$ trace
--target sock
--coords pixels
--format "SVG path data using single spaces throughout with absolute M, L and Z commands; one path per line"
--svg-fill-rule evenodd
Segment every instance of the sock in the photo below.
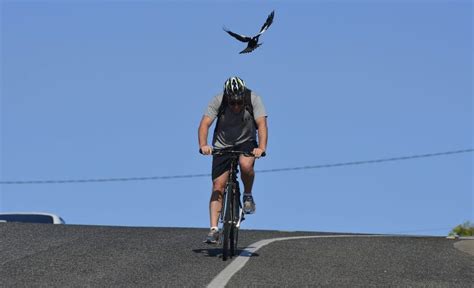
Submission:
M 214 231 L 218 231 L 218 227 L 211 227 L 211 230 Z
M 243 196 L 246 197 L 252 196 L 252 194 L 250 193 L 244 193 Z

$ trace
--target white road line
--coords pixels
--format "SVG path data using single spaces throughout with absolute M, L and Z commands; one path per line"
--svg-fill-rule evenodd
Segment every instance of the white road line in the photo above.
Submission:
M 229 281 L 233 275 L 237 273 L 246 263 L 255 252 L 264 246 L 277 241 L 296 240 L 300 239 L 321 238 L 338 238 L 361 237 L 398 237 L 402 235 L 321 235 L 317 236 L 303 236 L 287 237 L 267 239 L 262 240 L 254 243 L 247 247 L 224 269 L 208 284 L 207 288 L 221 288 L 225 286 Z

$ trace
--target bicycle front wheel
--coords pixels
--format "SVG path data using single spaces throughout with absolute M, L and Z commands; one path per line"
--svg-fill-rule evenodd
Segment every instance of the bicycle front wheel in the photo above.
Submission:
M 233 255 L 230 252 L 232 245 L 231 237 L 233 237 L 232 229 L 233 225 L 232 220 L 232 186 L 227 184 L 226 188 L 223 201 L 224 205 L 224 209 L 223 213 L 224 217 L 223 222 L 223 261 L 227 260 L 228 256 Z
M 232 226 L 228 223 L 226 223 L 224 224 L 223 237 L 223 259 L 224 261 L 232 254 L 228 253 L 231 252 L 230 249 L 230 244 L 231 230 Z
M 237 248 L 238 240 L 238 236 L 239 228 L 233 226 L 231 230 L 232 237 L 230 237 L 231 239 L 231 254 L 232 256 L 236 256 L 238 253 Z

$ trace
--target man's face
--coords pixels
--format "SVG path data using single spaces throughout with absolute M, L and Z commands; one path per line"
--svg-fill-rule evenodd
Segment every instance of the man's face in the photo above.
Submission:
M 231 108 L 232 112 L 237 113 L 241 112 L 243 107 L 243 99 L 240 100 L 230 99 L 228 103 L 229 103 L 229 107 Z

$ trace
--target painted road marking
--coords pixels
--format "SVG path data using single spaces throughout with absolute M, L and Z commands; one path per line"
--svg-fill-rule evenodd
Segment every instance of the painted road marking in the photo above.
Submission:
M 454 247 L 459 250 L 474 256 L 474 241 L 470 239 L 468 240 L 464 240 L 454 243 Z
M 261 248 L 273 242 L 279 241 L 296 240 L 302 239 L 321 238 L 339 238 L 362 237 L 408 237 L 405 235 L 320 235 L 318 236 L 304 236 L 286 237 L 269 239 L 265 239 L 254 243 L 247 247 L 224 269 L 208 284 L 207 288 L 220 288 L 225 286 L 229 281 L 247 262 L 254 253 Z

